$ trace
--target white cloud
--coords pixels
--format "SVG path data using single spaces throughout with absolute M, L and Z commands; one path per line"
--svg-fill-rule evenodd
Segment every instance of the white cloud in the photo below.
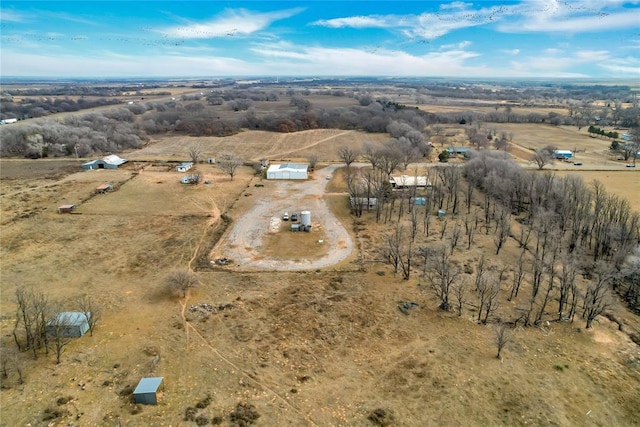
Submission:
M 640 59 L 636 57 L 628 57 L 626 58 L 619 58 L 611 59 L 607 61 L 598 63 L 598 66 L 607 70 L 612 73 L 616 74 L 616 76 L 624 76 L 629 75 L 637 77 L 635 78 L 640 78 Z
M 576 51 L 575 56 L 577 59 L 581 59 L 587 61 L 604 61 L 609 59 L 609 52 L 605 50 L 598 51 L 586 50 Z
M 504 50 L 500 50 L 500 52 L 510 55 L 515 56 L 519 54 L 520 53 L 520 49 L 502 49 Z
M 449 50 L 456 49 L 461 50 L 466 48 L 472 45 L 472 41 L 463 41 L 461 42 L 452 44 L 448 44 L 440 46 L 440 50 Z
M 316 21 L 314 24 L 334 28 L 383 28 L 400 31 L 403 35 L 411 39 L 421 38 L 419 39 L 433 40 L 455 30 L 488 24 L 496 21 L 511 13 L 511 6 L 494 6 L 475 10 L 467 8 L 474 6 L 469 3 L 456 2 L 441 6 L 441 11 L 434 13 L 425 13 L 417 15 L 376 15 L 347 17 Z
M 354 17 L 339 18 L 324 20 L 319 20 L 312 23 L 314 25 L 322 26 L 332 28 L 342 28 L 346 27 L 355 28 L 386 28 L 395 24 L 388 17 L 368 16 L 352 16 Z
M 471 3 L 467 3 L 459 1 L 453 1 L 455 2 L 440 5 L 440 9 L 442 10 L 459 9 L 466 9 L 471 7 L 474 5 Z
M 627 28 L 633 28 L 637 27 L 640 21 L 640 11 L 636 10 L 630 10 L 625 12 L 606 14 L 599 14 L 587 16 L 561 16 L 555 17 L 544 13 L 535 15 L 535 17 L 503 24 L 498 27 L 501 31 L 517 33 L 528 32 L 541 32 L 550 33 L 557 32 L 572 33 L 599 32 L 609 30 L 617 30 Z
M 3 22 L 17 22 L 15 23 L 23 22 L 25 21 L 25 17 L 21 14 L 12 10 L 2 9 L 0 9 L 0 21 Z
M 263 13 L 253 12 L 243 9 L 229 9 L 211 20 L 200 23 L 188 22 L 184 25 L 165 28 L 157 30 L 159 32 L 170 37 L 185 39 L 203 39 L 251 34 L 264 29 L 268 27 L 272 22 L 290 17 L 301 12 L 302 8 L 296 8 L 280 11 Z

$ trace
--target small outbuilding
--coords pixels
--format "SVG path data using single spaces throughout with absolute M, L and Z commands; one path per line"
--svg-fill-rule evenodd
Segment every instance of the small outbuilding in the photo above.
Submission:
M 83 336 L 89 329 L 89 320 L 92 314 L 88 313 L 86 315 L 82 312 L 62 312 L 57 314 L 54 318 L 48 321 L 46 325 L 46 331 L 48 335 L 56 335 L 66 337 L 78 338 Z
M 447 152 L 451 155 L 467 155 L 471 149 L 472 148 L 466 147 L 453 147 L 453 146 L 447 148 Z
M 76 205 L 74 204 L 65 204 L 67 205 L 62 205 L 57 208 L 57 210 L 59 214 L 66 213 L 71 213 L 76 210 Z
M 144 377 L 139 382 L 134 391 L 134 403 L 156 405 L 158 402 L 159 392 L 164 389 L 163 377 Z
M 117 169 L 121 165 L 127 162 L 127 160 L 123 159 L 116 155 L 109 155 L 99 159 L 93 160 L 82 165 L 82 168 L 86 170 L 101 169 Z
M 176 167 L 176 171 L 179 172 L 185 172 L 189 170 L 194 166 L 193 162 L 183 162 Z
M 555 150 L 554 153 L 555 158 L 560 160 L 564 160 L 573 158 L 574 155 L 572 151 L 568 150 Z
M 114 190 L 113 189 L 113 185 L 111 184 L 103 184 L 97 187 L 96 186 L 95 193 L 98 194 L 102 194 L 106 192 Z
M 376 207 L 378 203 L 378 199 L 372 197 L 366 198 L 368 197 L 356 197 L 350 196 L 350 205 L 352 209 L 372 209 Z
M 267 171 L 267 179 L 308 179 L 308 165 L 304 164 L 287 163 L 283 164 L 276 164 L 270 165 Z

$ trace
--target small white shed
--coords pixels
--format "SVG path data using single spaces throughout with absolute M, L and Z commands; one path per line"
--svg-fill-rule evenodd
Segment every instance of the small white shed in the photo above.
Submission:
M 308 165 L 304 164 L 287 163 L 283 164 L 276 164 L 270 165 L 267 171 L 267 179 L 308 179 Z
M 176 167 L 177 172 L 185 172 L 189 170 L 193 167 L 193 162 L 183 162 Z

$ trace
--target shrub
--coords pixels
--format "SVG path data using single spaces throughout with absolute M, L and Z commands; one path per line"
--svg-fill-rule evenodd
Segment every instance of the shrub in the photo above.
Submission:
M 229 417 L 232 425 L 244 427 L 254 424 L 255 422 L 260 416 L 256 410 L 254 405 L 247 403 L 238 403 L 235 410 L 230 413 Z

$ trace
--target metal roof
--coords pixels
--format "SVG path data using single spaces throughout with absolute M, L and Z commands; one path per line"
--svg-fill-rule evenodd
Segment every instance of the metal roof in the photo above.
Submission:
M 71 326 L 76 326 L 81 325 L 87 322 L 85 314 L 81 312 L 59 312 L 55 318 L 59 324 L 63 324 Z
M 158 389 L 163 381 L 163 377 L 145 377 L 140 380 L 133 394 L 155 393 Z
M 106 163 L 118 166 L 123 164 L 127 162 L 127 160 L 123 159 L 116 155 L 109 155 L 107 156 L 106 156 L 101 159 L 97 159 L 84 163 L 83 166 L 86 166 L 95 164 L 101 161 L 105 163 Z
M 306 172 L 308 168 L 308 165 L 304 164 L 286 163 L 284 164 L 275 164 L 270 166 L 268 171 L 271 172 L 277 170 L 281 171 L 286 170 L 293 171 Z

